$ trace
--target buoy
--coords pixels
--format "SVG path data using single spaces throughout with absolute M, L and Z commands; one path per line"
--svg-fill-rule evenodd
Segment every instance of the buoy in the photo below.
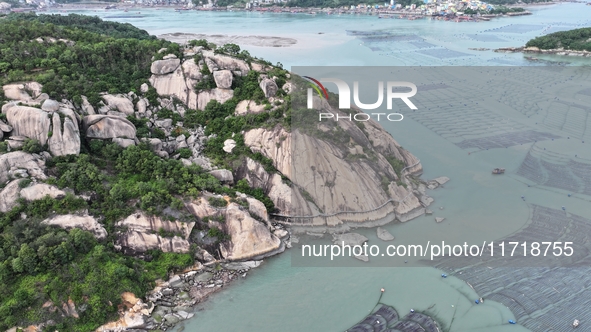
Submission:
M 413 313 L 416 311 L 413 309 L 411 309 L 410 312 Z
M 515 324 L 517 323 L 513 320 L 512 320 L 507 321 L 511 324 Z
M 565 210 L 565 206 L 562 206 L 562 210 Z
M 568 194 L 568 197 L 571 197 L 571 194 Z
M 479 304 L 479 300 L 475 300 L 475 303 L 478 304 Z
M 446 278 L 447 278 L 447 275 L 445 274 L 441 274 L 441 277 Z
M 385 290 L 384 288 L 381 288 L 381 291 L 382 293 L 386 291 Z

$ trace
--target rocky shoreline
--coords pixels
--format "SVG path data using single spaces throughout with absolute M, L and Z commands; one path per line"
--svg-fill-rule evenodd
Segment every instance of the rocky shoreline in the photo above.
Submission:
M 495 49 L 494 52 L 501 53 L 514 53 L 537 54 L 562 55 L 565 56 L 590 57 L 591 57 L 591 52 L 587 51 L 569 50 L 561 48 L 557 49 L 541 49 L 537 47 L 528 47 L 522 46 L 524 47 L 510 47 Z

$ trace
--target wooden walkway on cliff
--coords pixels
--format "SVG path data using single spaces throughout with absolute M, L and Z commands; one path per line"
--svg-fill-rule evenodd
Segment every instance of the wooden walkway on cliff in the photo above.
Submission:
M 326 214 L 321 213 L 314 215 L 296 215 L 270 214 L 272 217 L 286 219 L 286 221 L 275 220 L 275 222 L 290 226 L 323 226 L 313 224 L 313 219 L 318 218 L 324 219 L 323 225 L 328 225 L 327 217 L 328 218 L 339 216 L 341 220 L 346 221 L 349 219 L 352 221 L 357 220 L 359 215 L 373 213 L 383 211 L 383 217 L 372 219 L 367 218 L 367 221 L 373 221 L 381 219 L 394 210 L 394 206 L 393 203 L 401 203 L 408 199 L 408 198 L 413 195 L 412 189 L 405 197 L 399 200 L 393 199 L 392 198 L 380 205 L 370 210 L 356 211 L 342 211 Z M 415 164 L 404 167 L 401 171 L 401 174 L 407 170 L 421 164 L 419 159 Z M 384 208 L 389 207 L 389 210 Z

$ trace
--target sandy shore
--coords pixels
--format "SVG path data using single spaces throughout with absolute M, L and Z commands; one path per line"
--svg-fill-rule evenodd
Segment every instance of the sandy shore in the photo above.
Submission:
M 157 37 L 177 43 L 185 43 L 188 41 L 198 39 L 205 39 L 219 45 L 230 43 L 263 47 L 288 47 L 296 44 L 297 40 L 293 38 L 269 36 L 249 35 L 245 36 L 235 35 L 207 34 L 185 33 L 178 32 L 176 33 L 169 33 L 160 35 Z

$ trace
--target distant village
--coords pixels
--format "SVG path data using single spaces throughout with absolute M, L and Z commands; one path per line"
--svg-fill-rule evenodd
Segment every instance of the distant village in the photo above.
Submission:
M 423 0 L 423 4 L 414 4 L 403 6 L 394 0 L 380 4 L 363 4 L 331 8 L 315 8 L 289 7 L 285 6 L 286 0 L 253 0 L 237 5 L 221 6 L 217 4 L 217 0 L 124 0 L 107 5 L 101 5 L 106 9 L 123 9 L 138 6 L 144 7 L 161 6 L 172 7 L 178 10 L 205 10 L 209 11 L 222 10 L 240 11 L 244 10 L 268 12 L 281 12 L 314 14 L 344 14 L 348 13 L 375 14 L 382 18 L 397 18 L 416 19 L 426 16 L 445 18 L 464 18 L 468 20 L 487 20 L 500 14 L 512 16 L 532 14 L 524 10 L 510 10 L 510 12 L 495 13 L 495 6 L 486 2 L 477 0 Z M 88 6 L 88 3 L 78 5 L 74 3 L 66 4 L 60 4 L 52 0 L 19 0 L 20 6 L 12 6 L 5 2 L 0 2 L 0 12 L 21 11 L 27 11 L 32 9 L 41 10 L 65 6 Z

